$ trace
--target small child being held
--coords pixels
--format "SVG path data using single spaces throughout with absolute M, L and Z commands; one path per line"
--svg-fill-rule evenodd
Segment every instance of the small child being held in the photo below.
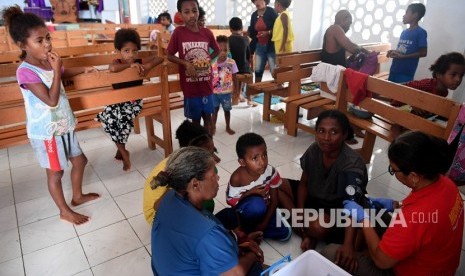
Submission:
M 275 11 L 280 15 L 276 19 L 273 27 L 272 36 L 272 41 L 274 42 L 276 54 L 279 54 L 292 52 L 294 36 L 292 25 L 289 14 L 287 9 L 291 4 L 292 0 L 276 0 L 274 4 Z
M 236 144 L 236 150 L 239 160 L 240 167 L 233 172 L 226 192 L 227 196 L 227 203 L 234 208 L 239 218 L 239 226 L 244 232 L 249 233 L 256 231 L 263 231 L 263 237 L 284 241 L 289 239 L 292 232 L 290 227 L 285 219 L 281 219 L 280 224 L 283 226 L 278 227 L 277 222 L 278 188 L 283 181 L 275 168 L 268 164 L 267 148 L 264 139 L 260 135 L 253 133 L 246 133 L 239 138 Z
M 200 28 L 198 25 L 198 16 L 199 8 L 197 0 L 177 0 L 177 8 L 185 22 L 185 26 L 178 26 L 171 37 L 167 50 L 168 55 L 168 60 L 179 65 L 180 84 L 184 95 L 184 112 L 185 116 L 194 122 L 200 124 L 201 119 L 203 119 L 205 128 L 211 133 L 212 120 L 211 116 L 214 112 L 213 99 L 212 76 L 211 60 L 218 55 L 219 49 L 213 34 L 208 28 Z M 209 54 L 209 48 L 213 49 L 213 53 Z M 174 55 L 179 54 L 179 57 Z
M 104 131 L 109 134 L 113 142 L 116 144 L 117 148 L 115 159 L 123 161 L 123 171 L 129 171 L 131 167 L 129 153 L 125 147 L 134 124 L 133 120 L 142 111 L 142 99 L 114 104 L 106 106 L 103 111 L 98 114 L 96 118 L 103 126 Z M 137 68 L 140 76 L 144 76 L 155 66 L 163 62 L 163 58 L 153 56 L 144 60 L 138 58 L 138 52 L 141 48 L 141 41 L 137 32 L 133 29 L 120 29 L 115 33 L 114 45 L 121 58 L 114 60 L 108 69 L 112 72 L 119 72 L 129 68 Z
M 403 23 L 410 25 L 408 29 L 404 30 L 401 34 L 396 50 L 392 50 L 388 51 L 387 56 L 393 59 L 388 80 L 397 83 L 404 83 L 413 80 L 419 62 L 419 58 L 427 56 L 427 31 L 418 25 L 418 23 L 424 15 L 426 10 L 425 6 L 420 3 L 414 3 L 409 5 L 403 17 Z
M 228 43 L 228 37 L 221 35 L 217 37 L 217 42 L 219 46 L 220 52 L 217 58 L 213 63 L 212 67 L 213 77 L 213 88 L 214 92 L 213 101 L 215 109 L 215 113 L 213 114 L 212 135 L 214 135 L 216 131 L 216 124 L 220 105 L 223 107 L 226 124 L 226 132 L 231 135 L 235 134 L 235 131 L 230 128 L 230 121 L 232 106 L 232 93 L 234 90 L 234 83 L 233 81 L 235 74 L 239 71 L 234 60 L 228 57 L 229 50 Z
M 2 9 L 3 20 L 13 41 L 21 50 L 20 58 L 22 61 L 16 72 L 18 83 L 23 96 L 27 119 L 26 125 L 28 138 L 41 167 L 46 169 L 48 189 L 52 198 L 60 211 L 60 218 L 76 225 L 86 223 L 90 218 L 85 215 L 73 211 L 67 204 L 64 197 L 62 182 L 65 167 L 68 167 L 68 160 L 72 165 L 71 175 L 72 193 L 71 206 L 77 206 L 98 198 L 98 194 L 94 193 L 82 194 L 82 181 L 87 159 L 81 149 L 74 131 L 77 122 L 70 105 L 61 79 L 88 72 L 88 68 L 78 68 L 64 69 L 62 60 L 58 54 L 52 50 L 52 39 L 44 21 L 36 15 L 31 13 L 24 13 L 18 5 Z

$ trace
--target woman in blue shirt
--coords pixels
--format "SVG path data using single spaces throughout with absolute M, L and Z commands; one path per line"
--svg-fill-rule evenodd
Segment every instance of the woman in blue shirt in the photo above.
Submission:
M 251 241 L 238 245 L 233 237 L 212 214 L 202 208 L 203 202 L 214 198 L 218 191 L 218 176 L 215 171 L 215 162 L 210 152 L 196 147 L 185 147 L 173 153 L 168 160 L 165 170 L 159 173 L 155 179 L 156 185 L 163 186 L 167 185 L 172 188 L 165 196 L 158 209 L 152 228 L 152 268 L 155 275 L 244 275 L 249 273 L 251 268 L 255 270 L 258 264 L 263 263 L 263 253 L 255 242 Z

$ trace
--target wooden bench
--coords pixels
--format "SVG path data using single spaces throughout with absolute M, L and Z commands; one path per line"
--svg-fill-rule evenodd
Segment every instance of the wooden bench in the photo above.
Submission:
M 70 104 L 78 120 L 77 130 L 95 127 L 101 127 L 101 124 L 94 120 L 97 113 L 101 111 L 104 105 L 112 104 L 140 98 L 147 102 L 139 116 L 146 117 L 146 125 L 148 144 L 149 148 L 154 149 L 157 144 L 164 149 L 166 157 L 172 152 L 172 145 L 170 115 L 170 104 L 178 105 L 180 97 L 169 93 L 168 74 L 170 69 L 168 64 L 164 64 L 151 70 L 146 77 L 160 77 L 160 82 L 145 82 L 140 86 L 114 90 L 110 84 L 140 79 L 135 68 L 131 68 L 119 73 L 100 72 L 80 75 L 68 80 L 63 80 L 67 87 L 67 93 Z M 3 100 L 0 104 L 0 148 L 2 148 L 27 142 L 25 123 L 26 119 L 23 100 L 18 85 L 14 83 L 0 85 L 0 96 Z M 157 136 L 154 131 L 152 120 L 153 116 L 162 122 L 163 132 L 162 136 Z
M 62 58 L 67 57 L 75 57 L 80 56 L 100 54 L 107 53 L 112 53 L 114 50 L 114 45 L 109 43 L 104 44 L 94 45 L 77 46 L 57 48 L 52 49 L 59 54 Z M 0 54 L 0 64 L 5 63 L 15 63 L 20 62 L 19 56 L 21 53 L 20 49 L 6 52 Z
M 352 96 L 346 85 L 345 78 L 341 78 L 341 86 L 338 92 L 336 102 L 336 108 L 348 116 L 350 123 L 366 131 L 362 146 L 359 150 L 366 163 L 370 162 L 376 138 L 379 137 L 389 142 L 393 141 L 393 136 L 391 130 L 393 124 L 399 125 L 407 129 L 414 130 L 419 130 L 432 135 L 442 138 L 447 139 L 453 127 L 455 120 L 458 115 L 460 108 L 460 104 L 452 100 L 381 79 L 370 76 L 367 81 L 367 91 L 377 94 L 384 98 L 397 100 L 412 106 L 420 108 L 431 113 L 445 118 L 445 122 L 433 120 L 429 120 L 422 117 L 393 106 L 377 98 L 367 97 L 359 103 L 360 107 L 374 114 L 371 119 L 362 119 L 355 116 L 347 111 L 348 104 L 352 102 Z
M 287 118 L 286 114 L 282 112 L 278 112 L 271 109 L 271 99 L 273 95 L 284 97 L 294 96 L 300 94 L 302 82 L 308 81 L 311 74 L 311 68 L 317 65 L 321 60 L 321 49 L 303 51 L 277 55 L 276 60 L 277 68 L 273 71 L 274 80 L 251 84 L 247 88 L 247 95 L 254 95 L 264 92 L 263 109 L 263 120 L 269 121 L 272 114 L 283 120 L 286 124 Z M 386 53 L 391 47 L 389 43 L 371 43 L 360 45 L 369 51 L 374 51 L 379 52 L 378 57 L 378 63 L 380 64 L 387 61 Z M 300 99 L 300 96 L 292 97 L 288 100 L 283 100 L 286 104 L 292 100 Z M 379 64 L 376 74 L 380 72 Z M 385 76 L 385 72 L 381 75 Z
M 14 47 L 10 36 L 8 32 L 4 26 L 1 26 L 0 29 L 0 53 L 1 53 L 13 50 Z
M 99 54 L 91 55 L 76 57 L 68 57 L 62 58 L 64 68 L 81 67 L 87 67 L 108 65 L 112 63 L 116 59 L 120 58 L 120 54 L 114 53 L 110 53 L 108 54 Z M 7 63 L 3 64 L 0 64 L 0 78 L 11 77 L 15 77 L 17 68 L 19 67 L 20 63 Z M 139 51 L 138 56 L 141 58 L 145 58 L 151 56 L 156 55 L 156 51 Z
M 320 62 L 318 60 L 321 56 L 321 50 L 315 50 L 313 51 L 308 51 L 298 54 L 284 55 L 280 55 L 278 59 L 284 72 L 277 71 L 276 76 L 276 83 L 289 82 L 289 89 L 288 96 L 280 100 L 286 104 L 286 112 L 285 114 L 268 111 L 272 108 L 268 105 L 264 105 L 264 120 L 269 118 L 269 114 L 280 115 L 285 123 L 289 135 L 296 136 L 298 128 L 308 131 L 313 132 L 312 128 L 310 128 L 303 124 L 298 123 L 299 108 L 307 109 L 307 120 L 315 118 L 319 113 L 324 105 L 334 104 L 334 100 L 333 102 L 322 96 L 319 96 L 314 93 L 308 93 L 300 94 L 302 81 L 308 80 L 312 72 L 312 68 Z M 386 53 L 390 48 L 390 44 L 386 43 L 376 43 L 372 44 L 366 44 L 362 46 L 368 50 L 378 52 L 378 66 L 374 76 L 385 78 L 387 74 L 380 72 L 381 64 L 387 61 Z M 324 91 L 332 93 L 326 86 L 323 86 Z M 271 98 L 271 95 L 265 94 L 265 98 Z M 299 61 L 301 64 L 299 67 Z

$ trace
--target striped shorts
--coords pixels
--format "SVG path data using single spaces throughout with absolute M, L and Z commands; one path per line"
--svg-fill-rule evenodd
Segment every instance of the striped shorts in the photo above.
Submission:
M 74 131 L 72 131 L 62 136 L 55 136 L 48 140 L 30 139 L 30 143 L 39 162 L 41 167 L 55 171 L 59 171 L 64 170 L 64 168 L 68 167 L 68 159 L 81 155 L 82 151 Z

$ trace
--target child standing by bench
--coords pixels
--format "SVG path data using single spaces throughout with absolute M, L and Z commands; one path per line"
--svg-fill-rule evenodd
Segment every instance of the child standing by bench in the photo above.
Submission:
M 180 84 L 184 95 L 184 115 L 199 125 L 202 117 L 204 121 L 204 126 L 211 134 L 212 119 L 211 115 L 214 113 L 213 97 L 211 60 L 218 55 L 219 49 L 213 34 L 208 28 L 198 28 L 199 5 L 197 0 L 177 0 L 177 8 L 186 24 L 176 28 L 171 38 L 167 49 L 168 55 L 168 60 L 179 65 Z M 209 48 L 213 49 L 212 54 L 209 54 Z M 179 57 L 174 56 L 178 53 Z
M 134 125 L 134 118 L 140 114 L 143 104 L 141 98 L 137 100 L 114 104 L 106 106 L 103 111 L 98 114 L 96 118 L 103 126 L 103 130 L 110 135 L 112 141 L 116 144 L 117 148 L 115 159 L 123 161 L 123 170 L 126 171 L 130 170 L 131 166 L 129 155 L 130 155 L 125 146 Z M 137 32 L 133 29 L 120 29 L 115 33 L 114 45 L 121 58 L 113 61 L 109 68 L 111 72 L 119 72 L 129 68 L 137 68 L 140 76 L 143 76 L 151 70 L 155 66 L 163 62 L 163 59 L 158 57 L 151 57 L 145 60 L 137 58 L 138 52 L 141 48 L 141 41 Z
M 274 42 L 276 54 L 279 54 L 292 52 L 294 36 L 292 25 L 289 14 L 287 9 L 290 5 L 292 0 L 276 0 L 274 4 L 275 6 L 275 10 L 279 15 L 275 21 L 273 28 L 272 35 L 272 41 Z
M 220 48 L 220 52 L 217 59 L 213 63 L 212 67 L 213 75 L 213 87 L 214 93 L 213 100 L 215 109 L 213 117 L 212 130 L 212 135 L 214 135 L 216 131 L 216 124 L 220 105 L 223 107 L 226 124 L 226 132 L 231 135 L 236 134 L 230 127 L 230 121 L 232 106 L 232 93 L 234 89 L 234 77 L 238 71 L 238 69 L 234 60 L 228 57 L 229 50 L 228 45 L 228 37 L 221 35 L 216 38 Z
M 87 222 L 90 217 L 75 212 L 67 205 L 65 201 L 61 179 L 64 173 L 64 167 L 68 167 L 68 160 L 72 162 L 71 179 L 73 196 L 71 202 L 72 207 L 100 197 L 97 193 L 82 194 L 82 179 L 87 160 L 80 147 L 74 132 L 76 120 L 67 98 L 61 79 L 63 77 L 71 77 L 78 74 L 88 72 L 83 68 L 74 68 L 70 70 L 63 70 L 62 61 L 57 53 L 52 51 L 51 36 L 43 20 L 34 14 L 24 12 L 16 5 L 3 9 L 3 19 L 15 44 L 22 50 L 20 58 L 22 62 L 16 71 L 17 78 L 24 100 L 27 118 L 27 136 L 41 167 L 46 169 L 48 188 L 51 195 L 60 212 L 60 218 L 77 225 Z
M 228 39 L 229 41 L 229 47 L 232 58 L 234 59 L 237 65 L 238 69 L 238 74 L 250 74 L 251 79 L 251 53 L 249 47 L 249 41 L 247 37 L 243 35 L 243 24 L 241 19 L 237 17 L 233 17 L 229 22 L 231 34 Z M 234 78 L 234 83 L 235 89 L 233 93 L 232 101 L 233 105 L 237 105 L 239 101 L 241 102 L 245 102 L 245 99 L 242 93 L 245 83 L 243 82 L 239 82 L 236 75 Z M 249 96 L 248 96 L 248 105 L 254 105 Z

